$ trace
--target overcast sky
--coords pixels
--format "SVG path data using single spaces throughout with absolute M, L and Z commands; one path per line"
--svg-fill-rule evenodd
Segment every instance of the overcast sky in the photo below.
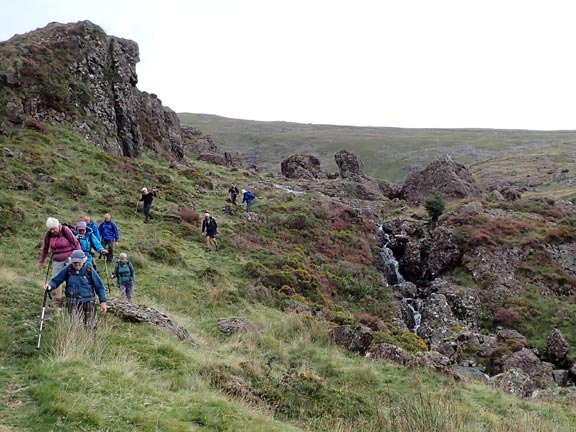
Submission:
M 137 68 L 140 89 L 157 94 L 165 104 L 178 112 L 207 113 L 254 120 L 281 120 L 311 123 L 407 127 L 468 127 L 546 129 L 576 129 L 576 24 L 576 2 L 555 0 L 373 0 L 202 0 L 17 0 L 3 3 L 0 18 L 0 40 L 44 26 L 52 21 L 69 22 L 87 19 L 99 25 L 110 34 L 135 40 L 139 44 L 141 61 Z

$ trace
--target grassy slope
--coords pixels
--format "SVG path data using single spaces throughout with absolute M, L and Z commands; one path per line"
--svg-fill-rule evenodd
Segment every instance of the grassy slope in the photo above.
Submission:
M 183 123 L 198 127 L 215 138 L 223 147 L 238 150 L 251 162 L 279 171 L 279 161 L 294 153 L 310 152 L 320 157 L 325 168 L 329 170 L 335 170 L 334 154 L 341 149 L 348 149 L 358 154 L 364 160 L 366 173 L 379 178 L 395 181 L 403 179 L 412 168 L 421 167 L 435 157 L 450 154 L 463 163 L 472 163 L 505 156 L 504 162 L 494 161 L 487 164 L 490 169 L 484 169 L 478 178 L 486 184 L 490 184 L 512 174 L 503 166 L 511 155 L 516 158 L 515 165 L 520 161 L 527 162 L 534 158 L 541 158 L 539 165 L 545 172 L 558 166 L 550 158 L 560 155 L 563 160 L 573 161 L 576 157 L 576 131 L 554 131 L 550 132 L 517 130 L 465 129 L 422 129 L 359 127 L 305 124 L 282 122 L 267 122 L 233 119 L 213 115 L 182 113 L 178 115 Z M 520 172 L 514 179 L 525 180 L 526 172 Z
M 281 307 L 282 302 L 300 298 L 304 291 L 281 293 L 253 283 L 254 262 L 280 258 L 299 268 L 305 264 L 296 245 L 308 251 L 310 245 L 299 230 L 289 230 L 291 216 L 316 205 L 314 196 L 297 197 L 290 201 L 275 191 L 260 191 L 256 210 L 270 216 L 266 224 L 246 225 L 240 216 L 221 215 L 222 196 L 231 175 L 240 184 L 250 185 L 250 179 L 212 166 L 197 165 L 211 171 L 218 188 L 213 192 L 198 192 L 193 181 L 167 168 L 165 163 L 151 160 L 129 161 L 122 171 L 117 162 L 63 130 L 52 129 L 45 135 L 23 130 L 0 140 L 0 147 L 9 147 L 18 158 L 2 157 L 0 239 L 0 422 L 6 430 L 63 431 L 282 431 L 305 430 L 344 431 L 418 430 L 465 431 L 569 431 L 576 420 L 575 408 L 558 404 L 521 401 L 476 384 L 455 384 L 438 375 L 360 358 L 336 348 L 328 337 L 328 325 Z M 109 209 L 122 232 L 120 251 L 127 251 L 138 269 L 137 301 L 156 306 L 185 326 L 200 345 L 195 349 L 150 326 L 124 323 L 110 315 L 102 318 L 95 343 L 86 343 L 86 335 L 70 330 L 53 309 L 48 310 L 49 320 L 41 354 L 35 352 L 43 276 L 35 271 L 46 216 L 55 215 L 68 222 L 88 211 L 98 220 Z M 223 247 L 217 258 L 205 252 L 197 228 L 157 220 L 146 226 L 133 213 L 138 189 L 156 183 L 162 191 L 157 214 L 174 213 L 177 202 L 193 202 L 199 211 L 212 211 L 220 221 Z M 342 303 L 343 314 L 352 311 L 355 303 L 370 298 L 369 276 L 354 274 L 355 264 L 342 252 L 334 253 L 342 270 L 337 281 L 354 301 Z M 228 316 L 247 316 L 263 330 L 258 334 L 227 337 L 215 330 L 216 319 Z M 76 201 L 66 186 L 74 183 L 76 175 L 88 188 L 86 197 Z M 329 231 L 333 248 L 350 243 L 350 233 Z M 260 247 L 250 233 L 256 232 L 278 248 L 277 256 Z M 327 308 L 335 311 L 339 308 L 321 295 L 322 283 L 310 291 Z M 225 384 L 230 375 L 250 382 L 251 391 Z M 15 191 L 24 179 L 36 184 L 32 191 Z M 38 172 L 53 176 L 52 184 L 35 180 Z M 335 271 L 326 260 L 324 273 L 336 281 Z M 370 249 L 371 245 L 360 245 L 353 255 Z M 355 286 L 346 275 L 348 271 L 359 281 Z M 369 301 L 385 307 L 386 301 L 375 298 Z M 302 281 L 301 290 L 311 289 L 309 281 Z M 320 218 L 303 222 L 320 224 Z

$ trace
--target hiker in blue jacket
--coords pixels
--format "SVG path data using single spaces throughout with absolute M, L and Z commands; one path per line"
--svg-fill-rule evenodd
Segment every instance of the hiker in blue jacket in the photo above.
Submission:
M 251 208 L 254 200 L 256 197 L 254 194 L 249 191 L 245 189 L 242 189 L 243 198 L 242 203 L 246 202 L 246 210 L 247 212 L 251 212 Z
M 92 220 L 90 215 L 86 214 L 84 217 L 85 223 L 86 221 L 87 228 L 91 228 L 92 232 L 96 239 L 100 240 L 100 233 L 97 225 L 94 220 Z
M 107 312 L 107 299 L 104 285 L 97 272 L 86 264 L 86 257 L 83 251 L 79 250 L 74 250 L 71 256 L 71 264 L 64 268 L 44 286 L 44 291 L 51 291 L 66 281 L 65 293 L 66 297 L 66 304 L 68 312 L 72 318 L 80 320 L 88 327 L 95 331 L 98 317 L 96 309 L 96 295 L 98 296 L 100 304 L 100 310 L 103 314 Z
M 96 252 L 105 255 L 109 254 L 103 247 L 99 240 L 94 234 L 90 228 L 88 228 L 87 223 L 83 220 L 81 220 L 76 222 L 76 229 L 77 233 L 76 237 L 80 243 L 81 249 L 85 254 L 87 258 L 87 265 L 97 268 L 93 262 L 92 249 L 96 250 Z
M 107 264 L 111 264 L 113 259 L 114 246 L 118 246 L 119 238 L 119 232 L 117 226 L 111 219 L 111 215 L 107 213 L 104 218 L 104 220 L 99 226 L 100 238 L 102 246 L 108 249 L 107 260 Z

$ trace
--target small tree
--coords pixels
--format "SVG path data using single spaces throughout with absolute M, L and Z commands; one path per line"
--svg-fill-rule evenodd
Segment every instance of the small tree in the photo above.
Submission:
M 442 196 L 439 192 L 435 192 L 434 194 L 427 198 L 424 202 L 424 206 L 432 220 L 432 222 L 436 222 L 439 217 L 443 212 L 445 208 L 445 202 Z

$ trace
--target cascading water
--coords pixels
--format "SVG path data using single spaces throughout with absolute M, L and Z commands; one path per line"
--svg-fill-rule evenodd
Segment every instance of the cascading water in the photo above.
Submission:
M 382 226 L 379 226 L 379 230 L 383 238 L 383 245 L 380 252 L 380 269 L 386 278 L 389 284 L 399 286 L 403 285 L 406 282 L 399 270 L 399 263 L 395 257 L 393 251 L 388 247 L 392 239 L 391 236 L 383 231 Z M 408 297 L 404 296 L 401 300 L 404 310 L 410 314 L 407 320 L 410 331 L 416 333 L 421 325 L 421 315 L 420 311 L 422 306 L 422 301 L 412 297 Z

